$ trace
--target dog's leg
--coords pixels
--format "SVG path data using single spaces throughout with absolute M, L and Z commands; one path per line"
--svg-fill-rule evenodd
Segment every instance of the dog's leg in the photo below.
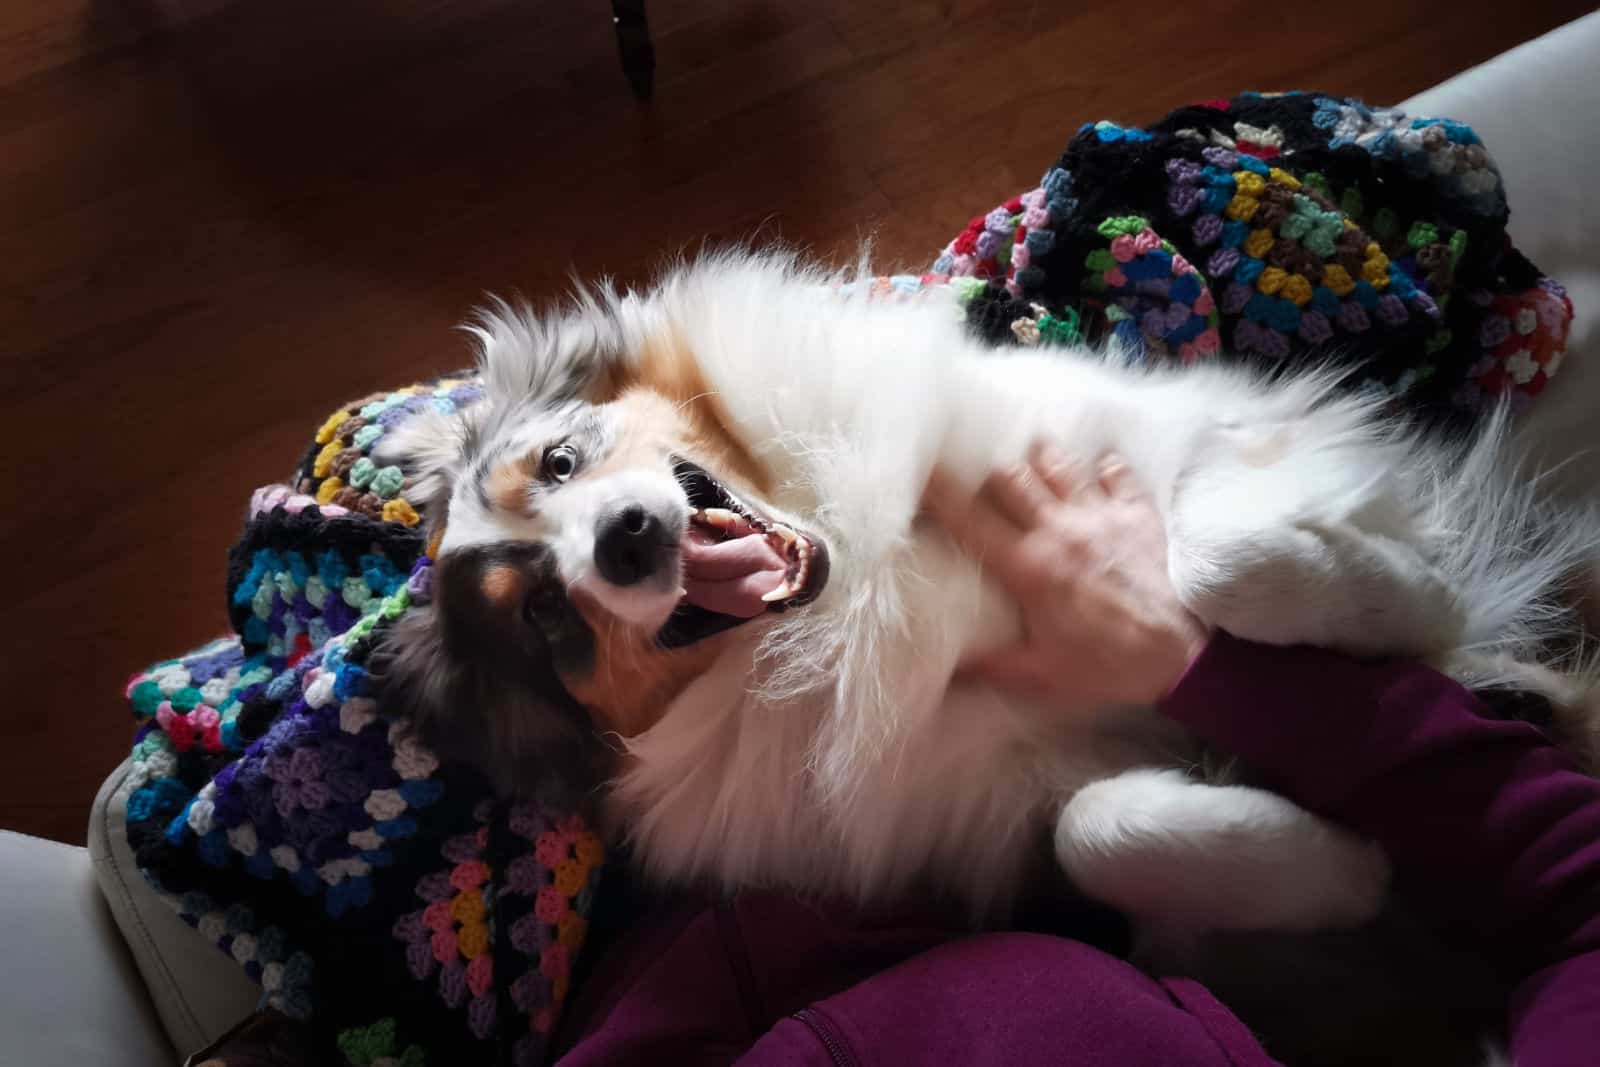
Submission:
M 1065 871 L 1086 894 L 1137 919 L 1201 930 L 1268 930 L 1301 931 L 1361 925 L 1376 916 L 1387 891 L 1388 864 L 1380 849 L 1271 793 L 1245 786 L 1214 786 L 1193 781 L 1179 770 L 1137 769 L 1089 784 L 1075 794 L 1060 813 L 1055 832 L 1055 851 Z
M 1180 598 L 1202 618 L 1240 637 L 1275 644 L 1313 644 L 1361 654 L 1433 654 L 1455 647 L 1465 621 L 1453 592 L 1427 558 L 1428 532 L 1418 517 L 1417 487 L 1382 468 L 1397 463 L 1395 456 L 1354 446 L 1320 447 L 1313 428 L 1287 427 L 1219 430 L 1176 489 L 1169 518 L 1169 569 Z

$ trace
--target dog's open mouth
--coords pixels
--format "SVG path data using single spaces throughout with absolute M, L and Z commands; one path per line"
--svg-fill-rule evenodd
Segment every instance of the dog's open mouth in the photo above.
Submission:
M 799 606 L 814 600 L 828 581 L 828 554 L 824 543 L 758 512 L 696 464 L 678 458 L 673 469 L 688 498 L 693 513 L 682 546 L 684 606 L 669 626 L 690 641 L 765 612 Z M 700 617 L 702 612 L 721 617 L 722 623 Z

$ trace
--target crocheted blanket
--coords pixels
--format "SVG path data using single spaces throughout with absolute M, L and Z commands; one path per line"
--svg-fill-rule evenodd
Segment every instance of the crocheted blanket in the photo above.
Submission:
M 577 815 L 496 799 L 472 768 L 440 764 L 372 699 L 366 663 L 387 624 L 429 601 L 431 564 L 404 473 L 371 460 L 372 446 L 404 419 L 430 407 L 449 412 L 478 398 L 477 381 L 465 374 L 368 397 L 329 416 L 287 483 L 257 490 L 226 572 L 232 635 L 134 676 L 126 689 L 137 724 L 127 799 L 129 842 L 148 881 L 189 922 L 261 984 L 264 1016 L 222 1043 L 220 1060 L 264 1062 L 290 1026 L 296 1056 L 355 1065 L 541 1062 L 586 933 L 604 849 Z M 1182 109 L 1146 130 L 1103 122 L 1081 128 L 1039 187 L 971 220 L 926 274 L 862 282 L 888 298 L 933 284 L 955 286 L 973 330 L 998 345 L 1115 341 L 1141 359 L 1187 362 L 1226 358 L 1275 365 L 1333 356 L 1349 367 L 1352 388 L 1380 389 L 1411 410 L 1470 415 L 1504 392 L 1523 406 L 1544 389 L 1561 362 L 1572 308 L 1563 291 L 1509 247 L 1505 198 L 1491 158 L 1468 127 L 1320 96 L 1293 94 L 1209 102 Z
M 976 218 L 945 248 L 932 269 L 989 283 L 968 309 L 973 328 L 994 342 L 1113 337 L 1136 356 L 1187 363 L 1221 356 L 1273 366 L 1333 359 L 1349 368 L 1352 386 L 1381 391 L 1411 410 L 1445 418 L 1470 417 L 1508 393 L 1514 410 L 1524 410 L 1556 374 L 1564 353 L 1573 309 L 1564 289 L 1516 252 L 1505 233 L 1509 211 L 1498 171 L 1479 137 L 1464 124 L 1309 93 L 1251 94 L 1182 107 L 1146 130 L 1103 122 L 1083 126 L 1038 187 Z

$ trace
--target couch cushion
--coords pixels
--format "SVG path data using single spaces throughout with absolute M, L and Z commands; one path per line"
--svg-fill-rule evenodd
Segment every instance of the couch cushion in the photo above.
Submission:
M 31 1067 L 82 1067 L 86 1065 L 145 1067 L 177 1060 L 92 876 L 88 850 L 0 830 L 0 896 L 7 904 L 0 912 L 0 945 L 4 945 L 8 965 L 0 971 L 0 1024 L 6 1061 Z
M 208 943 L 150 888 L 137 868 L 125 833 L 127 762 L 104 781 L 91 811 L 88 849 L 93 861 L 93 875 L 150 994 L 158 1017 L 172 1044 L 186 1054 L 211 1043 L 255 1008 L 261 992 L 233 960 Z

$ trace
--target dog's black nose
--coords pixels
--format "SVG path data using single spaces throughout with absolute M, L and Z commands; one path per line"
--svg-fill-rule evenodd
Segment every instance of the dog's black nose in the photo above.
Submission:
M 678 538 L 666 529 L 657 517 L 641 505 L 631 504 L 602 516 L 596 527 L 595 562 L 602 577 L 613 585 L 626 586 L 638 583 L 659 573 L 670 563 Z

